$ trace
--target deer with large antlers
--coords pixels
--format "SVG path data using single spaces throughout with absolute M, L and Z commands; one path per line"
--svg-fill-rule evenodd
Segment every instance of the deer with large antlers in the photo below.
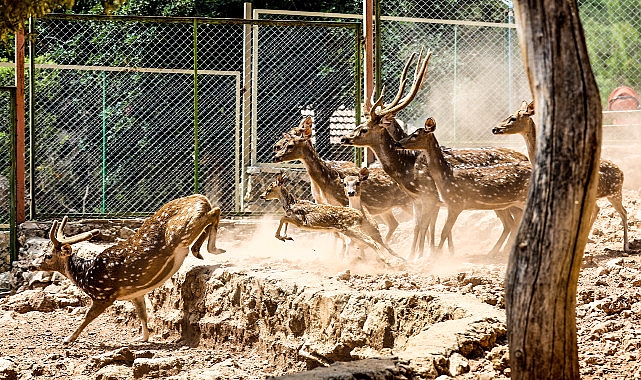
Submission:
M 423 62 L 421 52 L 416 69 L 411 89 L 407 95 L 403 96 L 407 80 L 407 72 L 416 55 L 412 55 L 406 64 L 401 76 L 399 90 L 391 104 L 383 104 L 383 93 L 376 102 L 371 99 L 372 106 L 365 122 L 341 140 L 344 144 L 369 147 L 374 151 L 385 170 L 413 200 L 415 215 L 414 237 L 410 257 L 422 255 L 426 236 L 431 242 L 431 246 L 435 246 L 434 229 L 437 213 L 441 204 L 437 188 L 429 174 L 425 153 L 396 150 L 395 146 L 397 141 L 407 136 L 394 117 L 396 113 L 408 106 L 415 97 L 423 82 L 427 71 L 427 64 L 431 55 L 429 51 Z M 451 165 L 465 167 L 481 167 L 506 162 L 520 162 L 528 158 L 518 152 L 503 148 L 480 148 L 476 149 L 442 149 Z M 512 207 L 506 210 L 495 210 L 505 229 L 499 240 L 492 249 L 491 254 L 497 253 L 506 239 L 516 228 L 515 218 L 521 213 L 519 207 Z M 447 238 L 451 245 L 451 235 Z
M 216 239 L 220 218 L 220 208 L 211 206 L 207 198 L 201 195 L 194 195 L 170 201 L 149 218 L 130 238 L 106 249 L 92 259 L 82 259 L 72 252 L 72 245 L 89 239 L 98 234 L 98 229 L 68 237 L 63 234 L 68 218 L 64 217 L 59 226 L 55 220 L 50 231 L 51 249 L 43 258 L 34 262 L 30 270 L 59 271 L 92 298 L 92 304 L 81 324 L 64 342 L 69 343 L 74 341 L 86 326 L 117 300 L 128 300 L 132 302 L 141 321 L 142 333 L 141 339 L 146 342 L 149 338 L 145 294 L 160 286 L 178 270 L 189 252 L 201 260 L 200 248 L 207 238 L 207 252 L 214 254 L 224 253 L 222 249 L 216 248 Z
M 615 164 L 609 160 L 601 159 L 599 169 L 599 179 L 597 187 L 597 198 L 607 198 L 614 208 L 620 214 L 622 221 L 624 240 L 623 248 L 625 252 L 629 250 L 628 234 L 627 213 L 622 203 L 622 192 L 624 177 L 623 171 Z M 536 126 L 532 117 L 535 113 L 534 106 L 534 102 L 528 103 L 523 101 L 520 109 L 508 117 L 492 129 L 492 134 L 521 134 L 525 141 L 530 162 L 534 162 L 536 151 Z M 595 203 L 595 207 L 591 217 L 590 225 L 593 225 L 598 215 L 600 208 Z
M 442 198 L 447 205 L 448 215 L 441 236 L 439 250 L 443 247 L 444 241 L 450 237 L 452 228 L 460 213 L 464 210 L 504 210 L 516 206 L 522 209 L 526 199 L 531 173 L 531 164 L 526 161 L 501 163 L 491 166 L 473 166 L 465 168 L 454 168 L 447 160 L 434 134 L 436 127 L 434 119 L 428 118 L 425 123 L 425 127 L 417 129 L 409 136 L 397 142 L 398 149 L 409 149 L 426 151 L 428 158 L 428 168 Z M 449 244 L 450 250 L 453 244 Z
M 265 200 L 276 199 L 280 201 L 285 213 L 281 220 L 275 235 L 281 241 L 294 240 L 287 235 L 287 228 L 290 223 L 302 229 L 317 231 L 330 231 L 344 235 L 361 247 L 370 247 L 377 253 L 386 264 L 390 264 L 389 258 L 385 257 L 384 252 L 403 261 L 383 241 L 378 230 L 374 234 L 369 228 L 367 219 L 361 211 L 349 207 L 320 204 L 302 200 L 298 200 L 283 186 L 287 181 L 280 173 L 276 180 L 270 183 L 267 188 L 260 197 Z
M 358 175 L 359 169 L 353 162 L 326 161 L 320 158 L 311 141 L 312 133 L 312 119 L 308 117 L 301 121 L 300 125 L 286 133 L 274 146 L 275 153 L 274 162 L 283 162 L 299 160 L 303 163 L 310 177 L 312 188 L 312 194 L 317 203 L 324 203 L 339 206 L 347 206 L 349 202 L 344 192 L 342 179 L 349 175 Z M 388 228 L 384 241 L 388 241 L 399 224 L 393 213 L 394 206 L 410 213 L 411 200 L 406 193 L 400 190 L 398 184 L 381 169 L 373 167 L 369 173 L 369 180 L 362 185 L 361 200 L 372 215 L 380 217 Z

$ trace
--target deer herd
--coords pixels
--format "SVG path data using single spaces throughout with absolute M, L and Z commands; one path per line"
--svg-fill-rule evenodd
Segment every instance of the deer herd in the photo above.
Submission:
M 396 265 L 423 257 L 426 240 L 435 256 L 441 251 L 446 241 L 451 255 L 454 251 L 453 226 L 463 210 L 492 210 L 503 224 L 502 234 L 488 254 L 493 256 L 513 245 L 527 195 L 536 147 L 533 103 L 523 102 L 520 109 L 491 130 L 495 134 L 522 134 L 525 139 L 528 155 L 506 148 L 485 148 L 451 149 L 440 146 L 435 135 L 436 121 L 428 117 L 425 126 L 408 135 L 394 116 L 411 103 L 425 80 L 430 53 L 420 52 L 409 92 L 404 96 L 408 71 L 417 54 L 412 55 L 401 74 L 399 89 L 391 103 L 385 105 L 382 93 L 377 100 L 371 99 L 366 121 L 341 139 L 342 144 L 372 149 L 382 167 L 359 168 L 352 162 L 322 160 L 312 142 L 312 118 L 304 118 L 299 125 L 286 132 L 274 146 L 274 162 L 301 161 L 309 174 L 314 202 L 296 199 L 288 189 L 288 180 L 281 174 L 261 193 L 261 199 L 279 199 L 284 211 L 275 235 L 280 241 L 294 240 L 286 234 L 289 223 L 301 229 L 332 232 L 340 243 L 343 256 L 353 255 L 355 248 L 362 252 L 370 247 L 386 265 Z M 215 246 L 221 210 L 212 206 L 207 198 L 201 195 L 193 195 L 172 201 L 158 210 L 128 239 L 104 250 L 93 259 L 82 259 L 72 252 L 71 245 L 89 239 L 100 232 L 95 230 L 70 237 L 64 235 L 66 218 L 59 224 L 54 222 L 50 232 L 51 245 L 45 256 L 32 264 L 32 270 L 59 271 L 91 297 L 93 303 L 80 326 L 64 342 L 73 342 L 85 327 L 116 300 L 131 300 L 141 321 L 143 341 L 149 338 L 144 294 L 161 285 L 179 269 L 189 252 L 199 259 L 203 241 L 208 240 L 207 251 L 212 254 L 225 252 Z M 615 164 L 601 159 L 597 198 L 607 198 L 621 217 L 623 228 L 623 250 L 629 249 L 626 211 L 622 204 L 623 173 Z M 399 224 L 394 213 L 395 208 L 413 214 L 413 237 L 409 254 L 404 258 L 389 247 L 389 242 Z M 440 208 L 446 208 L 447 216 L 437 245 L 435 227 Z M 374 218 L 379 218 L 388 229 L 384 239 Z M 599 208 L 595 207 L 590 223 L 595 221 Z

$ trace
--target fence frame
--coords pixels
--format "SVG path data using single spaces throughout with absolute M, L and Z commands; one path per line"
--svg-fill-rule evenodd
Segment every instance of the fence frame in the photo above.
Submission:
M 337 22 L 315 21 L 240 19 L 224 19 L 197 17 L 116 16 L 115 16 L 64 14 L 50 14 L 43 17 L 44 20 L 125 22 L 158 23 L 176 23 L 193 25 L 194 64 L 192 69 L 133 68 L 134 71 L 148 71 L 174 73 L 194 73 L 194 149 L 197 158 L 198 152 L 198 74 L 218 74 L 224 72 L 198 69 L 197 28 L 199 24 L 230 25 L 245 25 L 244 31 L 250 30 L 253 45 L 251 49 L 242 48 L 244 58 L 251 62 L 249 79 L 242 71 L 226 72 L 222 75 L 232 75 L 236 77 L 235 137 L 234 180 L 234 211 L 226 214 L 240 216 L 245 215 L 243 195 L 247 188 L 247 169 L 253 166 L 270 164 L 256 162 L 257 113 L 258 105 L 255 97 L 257 93 L 258 55 L 258 30 L 260 26 L 295 26 L 352 29 L 354 36 L 354 62 L 353 75 L 355 86 L 355 100 L 356 120 L 360 120 L 362 99 L 361 86 L 362 25 L 358 22 Z M 102 218 L 136 216 L 146 216 L 154 211 L 147 212 L 68 213 L 70 217 Z M 35 187 L 35 167 L 36 153 L 34 140 L 30 138 L 29 144 L 30 154 L 30 163 L 29 178 L 32 191 Z M 35 68 L 54 68 L 71 69 L 82 66 L 35 64 L 34 60 L 30 59 L 31 78 L 35 77 Z M 35 200 L 31 191 L 31 219 L 57 217 L 61 215 L 36 212 Z M 94 66 L 86 65 L 81 69 L 99 71 L 123 71 L 133 69 L 108 66 Z M 198 192 L 198 163 L 196 158 L 194 170 L 194 192 Z M 35 116 L 30 111 L 30 132 L 38 126 Z M 30 110 L 38 95 L 37 89 L 30 91 Z M 243 94 L 250 90 L 252 95 L 249 99 Z M 251 85 L 250 89 L 245 88 L 248 78 Z M 35 46 L 30 48 L 30 52 L 35 54 Z M 251 109 L 251 113 L 246 113 L 247 108 Z M 38 45 L 36 40 L 32 45 Z M 243 65 L 243 70 L 248 66 Z M 245 104 L 248 99 L 250 104 Z
M 10 237 L 9 241 L 10 261 L 12 263 L 18 259 L 17 218 L 17 195 L 18 197 L 17 168 L 18 164 L 17 149 L 18 144 L 17 137 L 17 127 L 18 123 L 17 114 L 17 86 L 1 86 L 0 92 L 9 92 L 10 99 L 9 126 L 10 148 L 9 154 L 10 156 L 9 185 L 10 189 L 9 194 L 9 210 L 10 216 L 9 231 Z

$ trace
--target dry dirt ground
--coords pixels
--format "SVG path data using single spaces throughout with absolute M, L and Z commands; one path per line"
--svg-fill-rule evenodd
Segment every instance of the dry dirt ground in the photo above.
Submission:
M 260 379 L 305 370 L 303 362 L 284 363 L 258 347 L 247 348 L 230 341 L 216 345 L 204 343 L 187 345 L 171 335 L 152 330 L 150 342 L 141 343 L 134 340 L 140 329 L 129 304 L 118 302 L 89 326 L 74 344 L 64 345 L 61 341 L 77 327 L 87 309 L 86 299 L 64 280 L 56 285 L 65 297 L 55 305 L 42 305 L 36 310 L 19 306 L 21 293 L 0 300 L 0 377 L 24 379 L 121 379 L 144 378 L 189 379 Z M 341 277 L 349 287 L 362 291 L 393 287 L 403 290 L 426 290 L 471 295 L 504 313 L 503 283 L 507 257 L 489 260 L 484 256 L 499 235 L 499 223 L 492 214 L 468 212 L 462 215 L 453 234 L 457 248 L 454 256 L 445 255 L 421 260 L 396 271 L 388 270 L 375 260 L 341 260 L 332 254 L 331 235 L 310 234 L 289 229 L 295 241 L 282 243 L 273 237 L 276 225 L 275 220 L 263 220 L 256 224 L 238 224 L 221 232 L 218 246 L 228 250 L 225 254 L 214 257 L 207 255 L 206 260 L 221 266 L 307 271 L 327 281 Z M 641 259 L 636 252 L 622 253 L 622 233 L 619 217 L 607 201 L 599 201 L 601 211 L 586 249 L 577 298 L 578 337 L 581 375 L 586 379 L 635 379 L 641 377 L 640 353 L 641 341 Z M 509 378 L 509 368 L 506 364 L 506 343 L 503 339 L 482 356 L 466 360 L 466 366 L 454 378 L 461 379 Z M 635 189 L 624 193 L 632 249 L 640 250 L 641 197 Z M 398 252 L 406 252 L 411 240 L 411 222 L 405 220 L 390 245 Z M 184 265 L 192 265 L 194 259 L 189 258 Z M 351 276 L 344 276 L 348 268 Z

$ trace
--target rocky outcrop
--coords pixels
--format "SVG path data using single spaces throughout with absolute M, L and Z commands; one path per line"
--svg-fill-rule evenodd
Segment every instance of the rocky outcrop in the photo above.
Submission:
M 301 270 L 282 271 L 259 268 L 252 270 L 212 265 L 191 267 L 169 280 L 165 285 L 150 293 L 149 298 L 154 309 L 152 322 L 158 330 L 172 334 L 193 345 L 204 344 L 218 345 L 231 342 L 271 353 L 275 360 L 283 363 L 304 360 L 309 368 L 340 362 L 377 357 L 391 354 L 407 362 L 423 375 L 462 373 L 469 369 L 461 358 L 481 357 L 495 346 L 497 340 L 505 337 L 504 317 L 495 309 L 471 296 L 425 291 L 402 291 L 395 288 L 367 291 L 352 288 L 349 283 L 338 278 L 327 278 Z

